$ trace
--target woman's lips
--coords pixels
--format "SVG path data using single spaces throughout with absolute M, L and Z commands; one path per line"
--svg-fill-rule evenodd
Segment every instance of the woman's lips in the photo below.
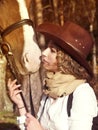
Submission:
M 42 59 L 42 63 L 44 64 L 48 64 L 48 62 L 44 59 Z

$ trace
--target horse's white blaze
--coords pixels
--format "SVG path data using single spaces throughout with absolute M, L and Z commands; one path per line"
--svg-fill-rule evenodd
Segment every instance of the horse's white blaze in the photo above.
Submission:
M 19 5 L 19 9 L 21 17 L 21 19 L 29 18 L 28 9 L 27 11 L 25 0 L 17 0 L 17 1 Z
M 24 65 L 29 72 L 35 72 L 39 69 L 40 65 L 40 61 L 41 51 L 38 46 L 34 40 L 34 31 L 32 27 L 28 25 L 24 25 L 23 28 L 24 32 L 23 30 L 24 34 L 24 43 L 23 54 L 22 58 Z M 25 0 L 17 0 L 18 4 L 19 2 L 19 7 L 20 11 L 21 19 L 28 19 L 29 17 L 25 2 Z

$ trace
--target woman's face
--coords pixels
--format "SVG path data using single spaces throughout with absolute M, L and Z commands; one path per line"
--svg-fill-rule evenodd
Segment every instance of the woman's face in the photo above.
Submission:
M 58 70 L 57 63 L 57 57 L 56 59 L 57 55 L 57 50 L 55 46 L 54 47 L 53 43 L 49 43 L 47 47 L 42 53 L 42 63 L 44 68 L 49 71 L 56 72 Z

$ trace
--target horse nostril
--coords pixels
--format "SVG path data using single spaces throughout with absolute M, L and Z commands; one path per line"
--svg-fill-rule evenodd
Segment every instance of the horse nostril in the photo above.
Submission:
M 30 62 L 29 61 L 27 57 L 27 54 L 29 53 L 26 53 L 24 57 L 26 62 Z

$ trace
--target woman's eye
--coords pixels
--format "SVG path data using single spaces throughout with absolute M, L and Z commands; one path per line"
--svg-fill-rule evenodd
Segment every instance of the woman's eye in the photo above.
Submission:
M 54 48 L 51 48 L 51 52 L 56 53 L 58 51 Z

